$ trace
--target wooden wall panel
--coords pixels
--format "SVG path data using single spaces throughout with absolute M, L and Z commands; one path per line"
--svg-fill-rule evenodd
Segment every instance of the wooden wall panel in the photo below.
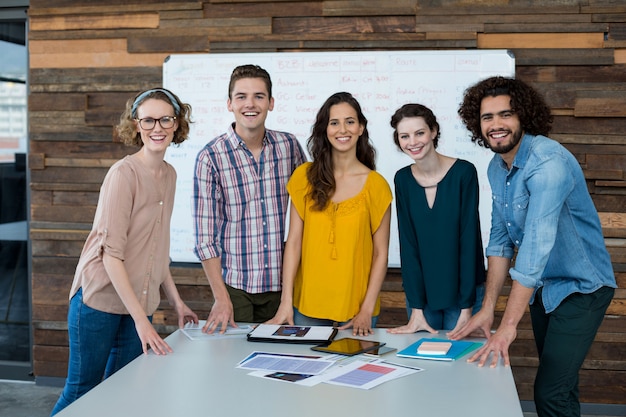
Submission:
M 378 17 L 368 16 L 366 17 L 309 17 L 273 18 L 273 33 L 278 34 L 313 34 L 317 33 L 326 34 L 331 33 L 336 36 L 337 35 L 347 33 L 377 33 L 396 32 L 400 33 L 415 32 L 415 16 L 402 16 Z
M 132 55 L 127 51 L 127 39 L 106 39 L 102 40 L 85 41 L 81 40 L 45 41 L 32 40 L 29 45 L 30 68 L 45 68 L 52 66 L 56 68 L 123 67 L 130 63 L 141 66 L 156 66 L 162 64 L 167 55 L 163 53 Z
M 343 1 L 335 1 L 332 0 L 323 2 L 323 16 L 378 16 L 385 15 L 389 16 L 398 15 L 411 15 L 415 14 L 418 1 L 414 0 L 396 0 L 392 2 L 386 2 L 382 8 L 379 0 Z
M 209 18 L 255 17 L 276 17 L 317 16 L 322 15 L 322 1 L 316 1 L 296 2 L 290 1 L 283 2 L 266 2 L 250 3 L 243 7 L 238 3 L 226 3 L 208 2 L 204 3 L 204 17 Z
M 478 47 L 482 49 L 505 48 L 555 48 L 602 48 L 603 44 L 603 33 L 573 33 L 512 33 L 490 34 L 478 34 Z
M 601 91 L 592 91 L 584 90 L 577 92 L 574 110 L 575 117 L 626 117 L 626 86 L 620 86 L 613 91 L 605 89 Z
M 131 15 L 118 13 L 114 14 L 86 15 L 75 14 L 67 16 L 43 16 L 33 21 L 30 29 L 34 31 L 53 30 L 61 31 L 68 30 L 97 29 L 143 28 L 157 28 L 159 23 L 159 14 L 156 12 L 140 13 Z
M 32 298 L 35 376 L 65 377 L 67 362 L 67 297 L 80 251 L 91 226 L 101 182 L 109 166 L 134 150 L 116 142 L 113 127 L 127 99 L 141 90 L 162 85 L 162 63 L 169 54 L 178 53 L 400 49 L 463 49 L 502 48 L 511 50 L 516 58 L 516 76 L 543 92 L 556 117 L 551 136 L 570 149 L 581 165 L 600 216 L 619 288 L 581 372 L 581 400 L 592 403 L 626 404 L 626 194 L 626 11 L 623 2 L 608 0 L 504 0 L 474 3 L 463 0 L 398 0 L 381 7 L 378 0 L 205 0 L 31 0 L 29 12 L 29 104 L 30 139 L 29 164 L 31 183 Z M 538 363 L 528 314 L 521 321 L 518 338 L 511 347 L 514 374 L 521 400 L 532 400 L 532 384 Z M 173 265 L 172 273 L 183 298 L 203 317 L 213 304 L 209 285 L 199 265 Z M 380 326 L 387 327 L 405 323 L 407 317 L 399 270 L 391 268 L 383 288 Z M 163 336 L 176 329 L 176 316 L 164 299 L 153 320 Z M 500 319 L 511 287 L 508 281 L 497 303 L 496 325 Z

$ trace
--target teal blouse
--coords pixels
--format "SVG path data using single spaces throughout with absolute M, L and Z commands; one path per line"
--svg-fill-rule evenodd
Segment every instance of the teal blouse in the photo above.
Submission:
M 437 186 L 435 201 L 431 209 L 428 205 L 424 188 L 417 183 L 411 171 L 411 166 L 403 167 L 394 177 L 400 246 L 401 269 L 404 289 L 410 308 L 422 309 L 427 305 L 435 311 L 451 307 L 458 303 L 462 309 L 471 307 L 474 303 L 476 286 L 485 283 L 485 270 L 478 208 L 479 196 L 478 176 L 474 165 L 467 161 L 458 159 Z

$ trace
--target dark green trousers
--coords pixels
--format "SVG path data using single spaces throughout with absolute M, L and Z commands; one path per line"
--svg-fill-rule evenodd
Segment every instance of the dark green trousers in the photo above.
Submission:
M 580 417 L 580 409 L 578 383 L 579 379 L 579 371 L 593 341 L 614 293 L 614 288 L 602 287 L 591 294 L 574 293 L 569 296 L 551 313 L 546 314 L 541 298 L 541 288 L 537 293 L 530 310 L 535 340 L 539 356 L 539 364 L 534 387 L 534 398 L 538 417 Z
M 251 294 L 239 289 L 226 285 L 234 310 L 234 318 L 236 322 L 261 323 L 271 319 L 275 315 L 280 304 L 281 292 L 267 292 L 255 294 Z

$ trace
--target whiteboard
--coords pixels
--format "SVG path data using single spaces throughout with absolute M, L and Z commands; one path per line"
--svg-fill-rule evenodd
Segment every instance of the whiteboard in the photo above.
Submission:
M 438 150 L 444 154 L 468 160 L 476 166 L 479 176 L 482 237 L 486 246 L 491 214 L 491 192 L 486 176 L 487 165 L 494 153 L 474 144 L 457 113 L 465 89 L 479 80 L 496 75 L 513 77 L 515 73 L 515 58 L 506 50 L 388 51 L 255 53 L 233 54 L 185 54 L 168 56 L 163 65 L 163 85 L 178 95 L 183 101 L 192 105 L 192 124 L 189 139 L 179 146 L 170 146 L 165 159 L 175 167 L 178 175 L 175 205 L 171 227 L 171 257 L 173 262 L 199 262 L 193 250 L 195 240 L 192 216 L 194 167 L 196 155 L 207 142 L 224 132 L 235 117 L 227 110 L 228 84 L 233 68 L 243 64 L 258 64 L 269 72 L 273 83 L 274 110 L 268 114 L 266 128 L 294 133 L 304 148 L 318 109 L 329 96 L 338 91 L 348 91 L 357 98 L 367 119 L 370 137 L 377 151 L 377 169 L 387 180 L 392 190 L 395 172 L 413 161 L 398 150 L 393 142 L 393 131 L 389 123 L 392 114 L 403 104 L 414 102 L 426 105 L 434 111 L 441 128 Z M 390 267 L 400 267 L 398 233 L 393 202 L 389 262 Z

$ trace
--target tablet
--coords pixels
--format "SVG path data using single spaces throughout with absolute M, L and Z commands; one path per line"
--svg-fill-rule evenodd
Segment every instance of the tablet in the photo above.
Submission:
M 377 349 L 386 344 L 376 341 L 364 340 L 353 338 L 343 338 L 332 341 L 331 343 L 312 347 L 311 349 L 317 351 L 351 356 Z
M 271 342 L 298 343 L 315 345 L 324 344 L 329 344 L 334 338 L 338 330 L 330 326 L 294 326 L 286 325 L 258 324 L 247 336 L 247 340 L 253 342 Z
M 366 356 L 370 356 L 379 357 L 389 353 L 397 351 L 397 350 L 398 349 L 387 346 L 382 346 L 380 347 L 372 350 L 365 353 Z

